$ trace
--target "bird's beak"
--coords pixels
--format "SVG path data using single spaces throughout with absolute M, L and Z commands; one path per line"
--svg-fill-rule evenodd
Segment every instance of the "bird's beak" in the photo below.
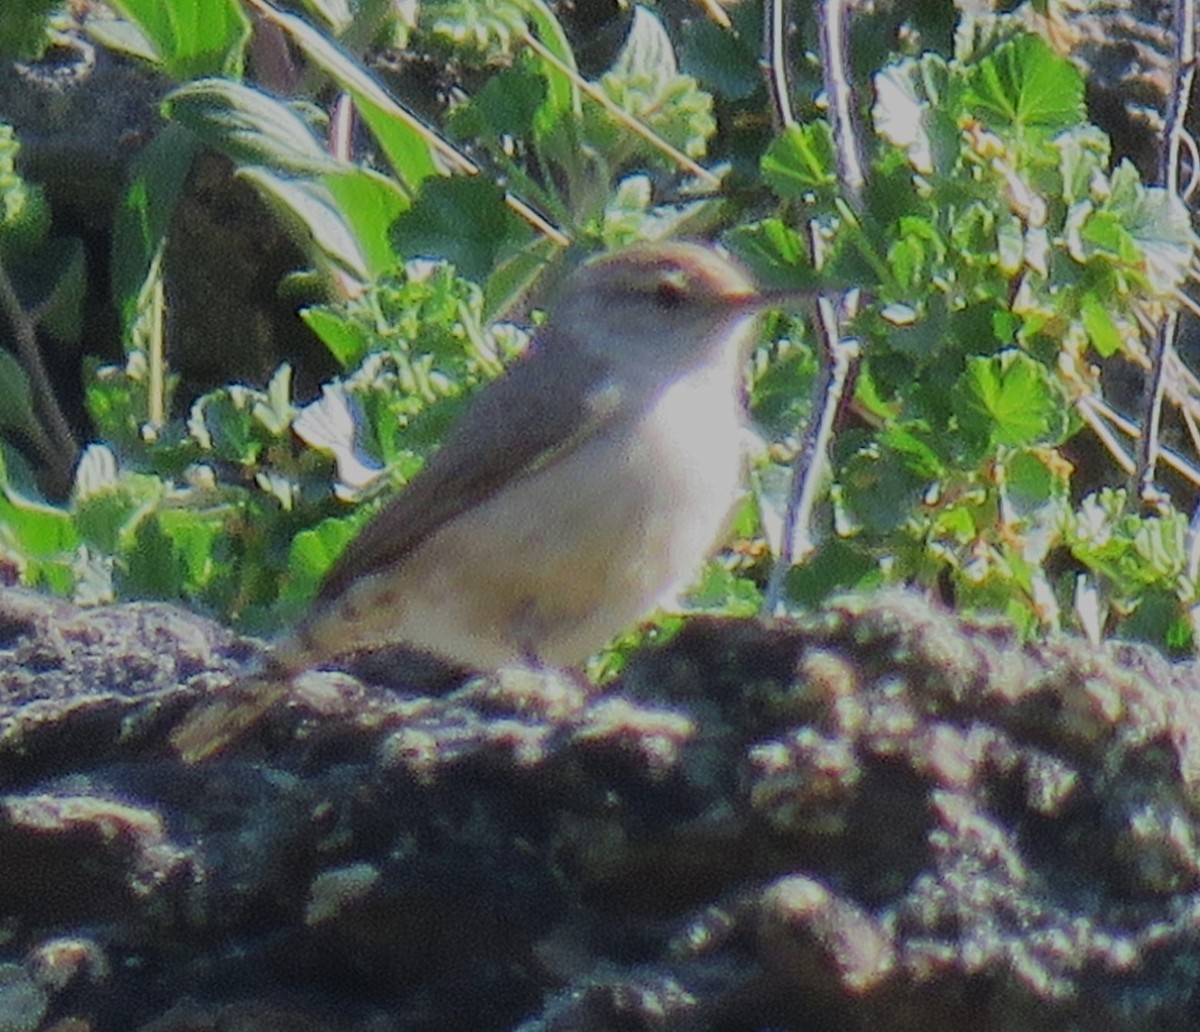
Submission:
M 817 296 L 817 292 L 809 290 L 769 290 L 760 292 L 747 298 L 747 305 L 755 311 L 784 310 L 796 310 L 813 301 Z

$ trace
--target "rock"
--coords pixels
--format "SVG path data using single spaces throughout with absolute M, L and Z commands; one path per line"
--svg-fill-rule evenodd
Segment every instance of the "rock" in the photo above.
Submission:
M 1195 974 L 1200 968 L 1200 706 L 1196 670 L 1127 644 L 1098 648 L 1070 639 L 1024 646 L 1003 624 L 963 621 L 902 592 L 848 597 L 803 621 L 692 620 L 671 643 L 636 654 L 619 681 L 600 690 L 567 673 L 507 671 L 435 697 L 356 680 L 350 672 L 308 673 L 254 731 L 208 762 L 185 766 L 167 740 L 186 712 L 252 670 L 258 646 L 171 606 L 138 604 L 83 610 L 16 590 L 0 593 L 0 908 L 0 1022 L 99 1032 L 499 1030 L 920 1030 L 1184 1030 L 1196 1027 Z

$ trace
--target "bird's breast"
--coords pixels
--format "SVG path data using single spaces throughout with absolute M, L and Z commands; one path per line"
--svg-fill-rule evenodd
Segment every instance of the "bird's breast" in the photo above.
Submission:
M 735 372 L 718 369 L 679 377 L 642 405 L 629 405 L 586 439 L 528 475 L 516 479 L 433 534 L 396 567 L 355 584 L 338 606 L 348 611 L 340 620 L 336 612 L 313 631 L 341 635 L 350 650 L 403 642 L 472 668 L 487 669 L 532 659 L 556 665 L 577 664 L 691 582 L 724 533 L 742 487 L 742 419 Z

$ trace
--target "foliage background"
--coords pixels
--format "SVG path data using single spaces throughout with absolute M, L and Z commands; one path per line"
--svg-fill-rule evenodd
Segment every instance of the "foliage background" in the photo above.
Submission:
M 36 127 L 0 126 L 0 300 L 9 350 L 0 351 L 0 564 L 5 577 L 89 602 L 150 597 L 175 599 L 251 631 L 271 632 L 295 617 L 355 528 L 423 463 L 468 395 L 518 355 L 553 284 L 586 254 L 644 238 L 717 238 L 773 286 L 820 288 L 825 301 L 797 318 L 773 317 L 749 369 L 750 402 L 760 434 L 751 493 L 729 548 L 711 564 L 689 601 L 698 610 L 759 611 L 786 518 L 792 460 L 807 449 L 835 352 L 847 371 L 847 397 L 832 408 L 828 460 L 801 462 L 823 503 L 800 519 L 807 545 L 785 571 L 773 609 L 813 605 L 841 588 L 913 583 L 964 609 L 1003 611 L 1030 635 L 1067 629 L 1148 639 L 1179 653 L 1192 650 L 1200 552 L 1188 517 L 1199 481 L 1184 435 L 1163 452 L 1163 476 L 1139 460 L 1136 427 L 1165 395 L 1168 432 L 1190 430 L 1193 382 L 1173 343 L 1176 308 L 1186 302 L 1196 242 L 1180 191 L 1122 137 L 1115 146 L 1088 106 L 1079 6 L 1045 3 L 981 12 L 975 4 L 882 5 L 851 14 L 846 46 L 829 45 L 841 5 L 796 3 L 775 23 L 757 2 L 724 9 L 679 1 L 614 8 L 596 25 L 584 10 L 529 0 L 430 0 L 417 4 L 308 0 L 285 11 L 255 0 L 122 0 L 107 5 L 22 4 L 0 20 L 0 49 L 26 71 L 79 40 L 119 53 L 170 82 L 159 116 L 137 148 L 111 215 L 111 294 L 119 343 L 88 339 L 80 380 L 82 414 L 73 414 L 53 372 L 66 344 L 83 338 L 86 288 L 102 276 L 77 240 L 58 231 L 45 190 L 22 170 L 21 142 Z M 263 381 L 182 389 L 172 351 L 170 241 L 202 155 L 216 151 L 258 196 L 303 258 L 279 287 L 324 348 L 323 383 L 309 390 L 305 356 L 287 354 Z M 1186 76 L 1165 76 L 1183 95 L 1157 97 L 1163 112 L 1186 111 Z

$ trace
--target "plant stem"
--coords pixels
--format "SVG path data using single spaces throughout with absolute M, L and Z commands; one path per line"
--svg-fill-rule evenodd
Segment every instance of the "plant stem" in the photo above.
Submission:
M 0 259 L 0 305 L 12 328 L 18 356 L 33 389 L 35 409 L 40 419 L 39 426 L 44 434 L 40 449 L 48 467 L 49 483 L 53 493 L 65 493 L 71 481 L 71 476 L 78 456 L 79 446 L 63 413 L 45 367 L 36 337 L 36 324 L 24 309 L 4 265 Z

